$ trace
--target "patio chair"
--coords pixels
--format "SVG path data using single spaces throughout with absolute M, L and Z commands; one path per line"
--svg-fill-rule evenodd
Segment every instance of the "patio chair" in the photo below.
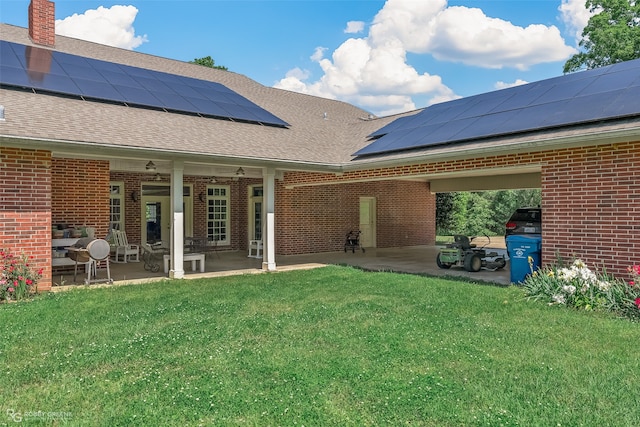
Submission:
M 129 243 L 126 234 L 126 232 L 118 230 L 113 230 L 115 246 L 115 258 L 113 262 L 116 263 L 139 262 L 140 261 L 139 257 L 140 249 L 138 245 L 132 244 Z M 130 259 L 131 256 L 134 259 Z

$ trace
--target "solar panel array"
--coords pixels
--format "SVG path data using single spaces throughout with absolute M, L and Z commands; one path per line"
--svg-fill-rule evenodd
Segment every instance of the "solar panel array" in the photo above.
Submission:
M 286 122 L 242 96 L 219 83 L 129 66 L 4 41 L 0 41 L 0 84 L 8 86 L 32 89 L 70 96 L 75 96 L 136 106 L 148 107 L 234 120 L 280 126 L 287 126 Z
M 484 138 L 593 122 L 640 115 L 640 60 L 633 60 L 595 69 L 566 75 L 528 84 L 433 105 L 415 115 L 397 119 L 369 136 L 376 140 L 357 152 L 357 156 L 377 154 L 414 149 L 443 144 L 450 144 Z

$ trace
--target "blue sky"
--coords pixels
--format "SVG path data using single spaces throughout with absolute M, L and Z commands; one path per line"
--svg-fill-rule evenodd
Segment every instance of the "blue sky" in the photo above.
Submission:
M 239 0 L 161 1 L 152 0 L 94 1 L 59 0 L 55 2 L 57 33 L 169 58 L 186 61 L 211 55 L 217 63 L 266 85 L 346 101 L 378 115 L 385 115 L 424 107 L 430 104 L 560 75 L 565 61 L 576 52 L 579 35 L 589 17 L 584 0 L 420 0 Z M 0 22 L 26 27 L 29 0 L 1 0 Z

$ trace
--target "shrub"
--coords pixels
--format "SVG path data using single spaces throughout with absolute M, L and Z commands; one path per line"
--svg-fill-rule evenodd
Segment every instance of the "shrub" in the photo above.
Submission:
M 526 295 L 532 299 L 545 301 L 552 305 L 562 305 L 588 311 L 608 311 L 625 317 L 640 319 L 640 281 L 640 266 L 634 266 L 629 269 L 633 279 L 628 282 L 611 277 L 605 271 L 595 272 L 588 268 L 580 259 L 576 259 L 569 267 L 552 266 L 535 271 L 525 279 L 524 286 Z
M 0 250 L 0 300 L 6 301 L 11 299 L 18 300 L 26 298 L 37 290 L 37 282 L 42 276 L 42 269 L 35 271 L 29 263 L 32 258 L 25 255 L 17 256 L 6 250 Z

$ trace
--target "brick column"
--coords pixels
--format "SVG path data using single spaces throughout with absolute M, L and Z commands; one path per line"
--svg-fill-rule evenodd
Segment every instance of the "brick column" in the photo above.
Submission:
M 38 285 L 38 291 L 50 290 L 52 284 L 51 275 L 51 153 L 47 151 L 27 150 L 21 149 L 0 147 L 0 248 L 6 249 L 17 255 L 24 254 L 32 258 L 31 263 L 34 269 L 43 269 L 43 276 Z

